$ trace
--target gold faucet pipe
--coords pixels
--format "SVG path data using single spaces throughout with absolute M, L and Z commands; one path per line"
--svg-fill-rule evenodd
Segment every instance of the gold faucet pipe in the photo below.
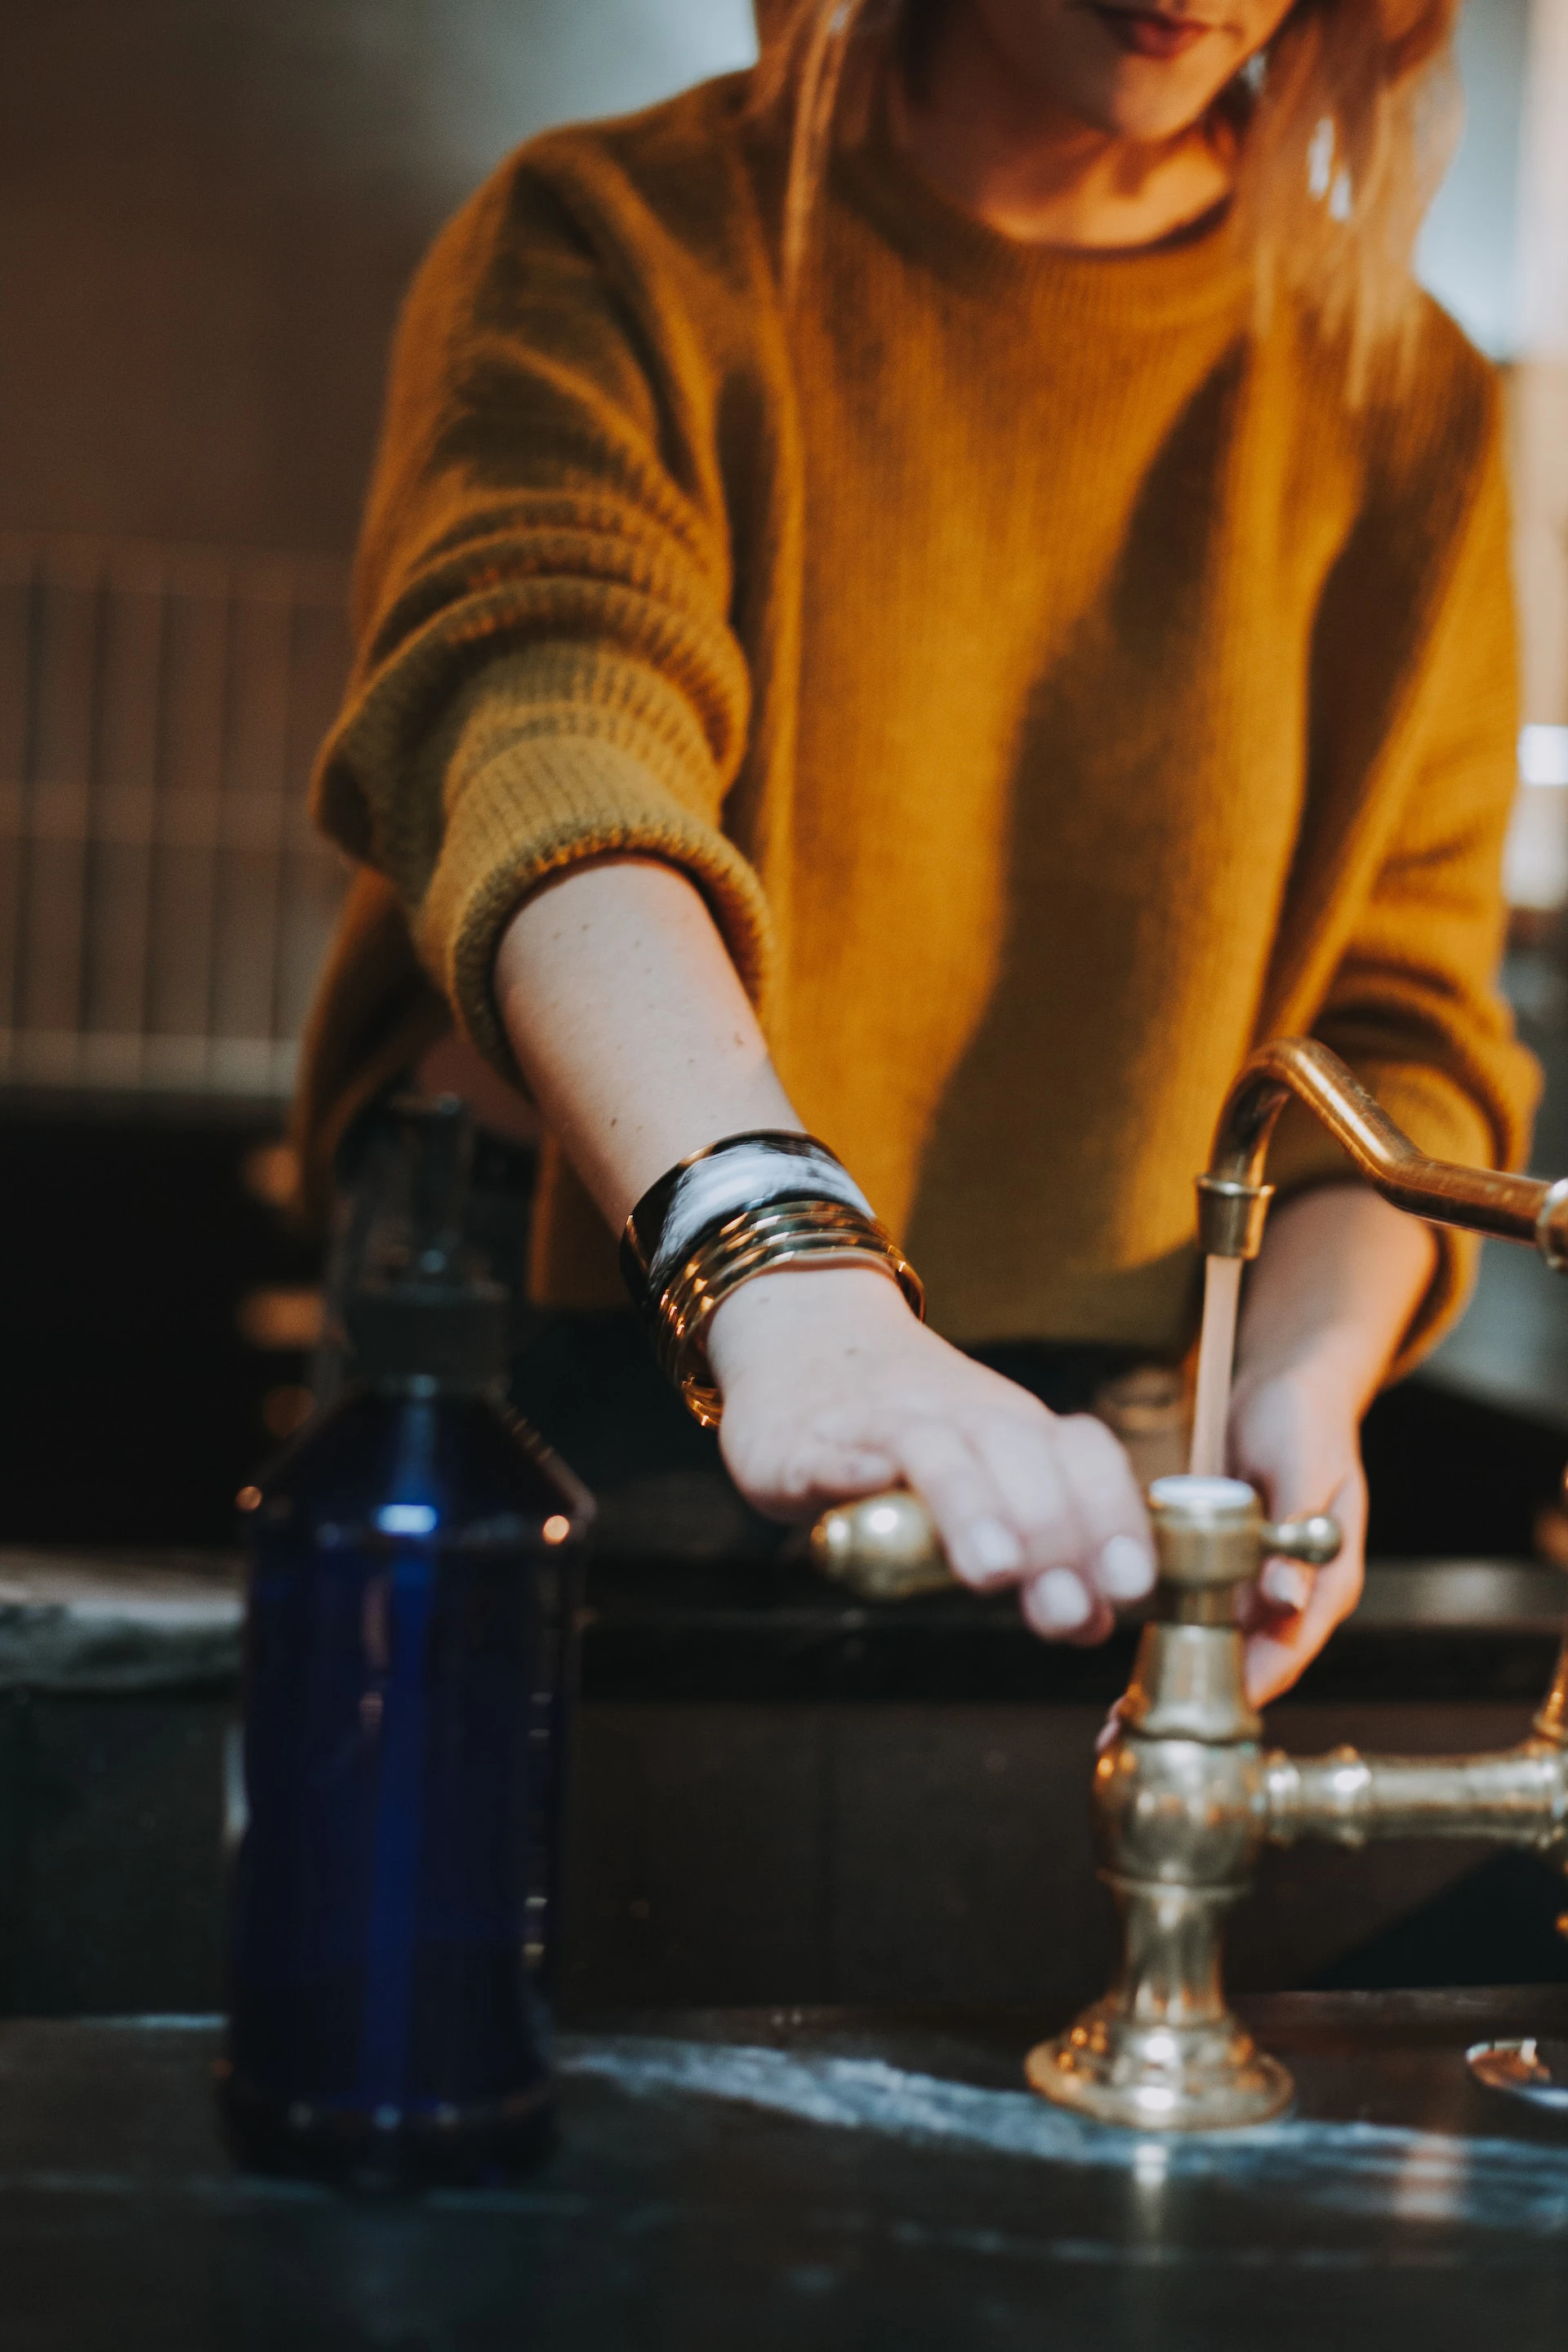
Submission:
M 1376 1838 L 1476 1838 L 1551 1853 L 1562 1845 L 1568 1824 L 1568 1754 L 1552 1739 L 1536 1738 L 1498 1754 L 1420 1758 L 1363 1754 L 1347 1746 L 1312 1759 L 1271 1752 L 1262 1760 L 1268 1843 L 1286 1847 L 1307 1836 L 1357 1848 Z
M 1292 1095 L 1301 1101 L 1342 1147 L 1358 1173 L 1396 1206 L 1427 1221 L 1537 1246 L 1554 1271 L 1568 1268 L 1568 1179 L 1556 1183 L 1431 1159 L 1422 1154 L 1333 1053 L 1312 1038 L 1290 1037 L 1274 1041 L 1253 1054 L 1234 1084 L 1220 1117 L 1207 1175 L 1199 1180 L 1200 1237 L 1205 1255 L 1250 1257 L 1257 1254 L 1268 1190 L 1263 1180 L 1268 1148 L 1279 1116 Z

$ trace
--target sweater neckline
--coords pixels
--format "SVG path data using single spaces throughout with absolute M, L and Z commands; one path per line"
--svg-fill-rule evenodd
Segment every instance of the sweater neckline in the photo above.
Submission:
M 863 140 L 835 156 L 832 176 L 846 197 L 903 257 L 972 295 L 1072 309 L 1085 326 L 1141 331 L 1168 327 L 1178 320 L 1240 301 L 1250 290 L 1248 258 L 1234 209 L 1227 206 L 1207 224 L 1160 244 L 1131 248 L 1069 247 L 1036 243 L 1009 236 L 971 212 L 930 180 L 897 144 L 883 109 L 878 108 Z

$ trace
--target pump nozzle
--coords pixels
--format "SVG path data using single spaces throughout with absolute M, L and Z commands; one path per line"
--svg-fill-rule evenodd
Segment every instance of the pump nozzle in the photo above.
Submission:
M 506 1294 L 465 1244 L 465 1215 L 473 1150 L 472 1125 L 465 1104 L 456 1096 L 426 1097 L 399 1096 L 390 1106 L 401 1127 L 406 1174 L 405 1207 L 395 1239 L 378 1265 L 369 1268 L 348 1303 L 346 1318 L 355 1372 L 365 1381 L 433 1380 L 443 1388 L 479 1391 L 495 1386 L 506 1375 L 508 1328 Z
M 422 1274 L 439 1276 L 457 1261 L 462 1250 L 465 1210 L 473 1155 L 472 1126 L 463 1101 L 454 1095 L 426 1097 L 405 1094 L 394 1099 L 389 1108 L 399 1122 L 407 1171 L 410 1263 Z

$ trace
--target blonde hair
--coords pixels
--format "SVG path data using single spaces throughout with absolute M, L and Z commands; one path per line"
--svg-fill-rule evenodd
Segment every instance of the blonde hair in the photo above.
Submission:
M 1260 324 L 1280 291 L 1304 297 L 1328 331 L 1347 341 L 1352 386 L 1362 388 L 1378 354 L 1407 352 L 1415 307 L 1410 258 L 1420 223 L 1451 156 L 1460 112 L 1451 43 L 1462 0 L 1300 0 L 1268 48 L 1215 105 L 1212 133 L 1237 144 L 1237 205 L 1256 255 Z M 783 224 L 785 286 L 799 286 L 824 174 L 835 142 L 864 134 L 868 105 L 918 6 L 937 0 L 756 0 L 761 48 L 754 99 L 759 110 L 788 110 L 791 151 Z

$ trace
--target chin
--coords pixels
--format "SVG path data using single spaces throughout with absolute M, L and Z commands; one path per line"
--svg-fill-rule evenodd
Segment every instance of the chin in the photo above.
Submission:
M 1152 145 L 1176 139 L 1200 122 L 1225 85 L 1224 79 L 1216 83 L 1212 74 L 1176 76 L 1169 68 L 1145 67 L 1141 70 L 1121 70 L 1111 79 L 1079 95 L 1073 110 L 1093 128 L 1113 136 Z

